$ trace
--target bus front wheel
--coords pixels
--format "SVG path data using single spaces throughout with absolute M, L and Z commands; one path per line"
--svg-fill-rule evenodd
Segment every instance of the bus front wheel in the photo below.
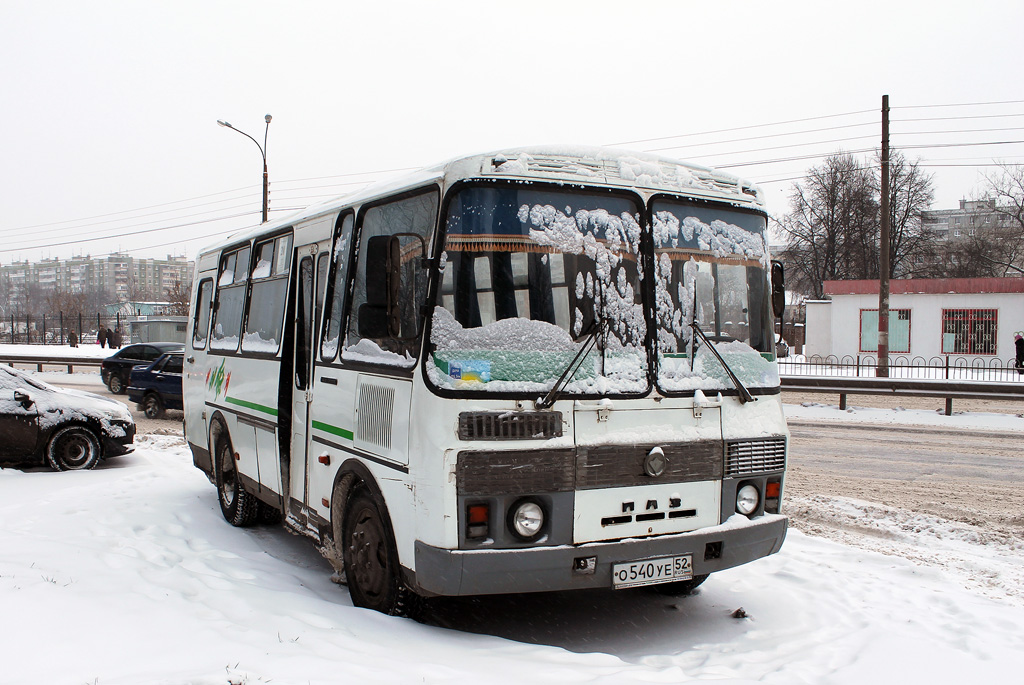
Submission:
M 673 582 L 648 586 L 650 590 L 658 594 L 672 596 L 685 596 L 690 594 L 708 578 L 708 574 L 694 575 L 691 580 Z
M 390 615 L 411 616 L 416 595 L 406 587 L 401 578 L 396 549 L 388 524 L 375 497 L 363 487 L 353 493 L 349 501 L 344 519 L 342 545 L 344 565 L 350 595 L 355 606 L 372 609 Z

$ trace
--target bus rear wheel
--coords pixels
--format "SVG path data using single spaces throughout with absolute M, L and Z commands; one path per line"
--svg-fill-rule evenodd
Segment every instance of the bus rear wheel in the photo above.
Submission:
M 233 451 L 229 442 L 226 438 L 222 438 L 217 442 L 215 466 L 215 479 L 221 511 L 225 519 L 234 526 L 243 527 L 253 524 L 256 520 L 259 511 L 258 506 L 258 500 L 244 489 L 239 478 Z
M 388 615 L 411 616 L 417 597 L 401 580 L 396 548 L 387 522 L 375 497 L 364 488 L 360 488 L 349 500 L 343 524 L 342 546 L 344 565 L 349 590 L 354 606 L 372 609 Z

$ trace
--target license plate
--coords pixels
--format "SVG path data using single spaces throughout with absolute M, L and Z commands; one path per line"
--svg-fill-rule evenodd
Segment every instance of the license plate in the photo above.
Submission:
M 612 585 L 615 589 L 657 584 L 668 582 L 690 580 L 693 576 L 691 555 L 683 555 L 617 564 L 612 567 Z

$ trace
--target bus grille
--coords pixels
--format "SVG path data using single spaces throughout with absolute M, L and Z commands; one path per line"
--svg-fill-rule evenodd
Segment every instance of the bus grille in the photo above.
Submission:
M 726 447 L 726 478 L 751 474 L 783 470 L 785 468 L 786 442 L 784 436 L 766 439 L 754 440 L 728 441 Z
M 558 412 L 464 412 L 459 415 L 458 435 L 460 440 L 504 440 L 527 439 L 546 439 L 562 436 L 562 414 Z

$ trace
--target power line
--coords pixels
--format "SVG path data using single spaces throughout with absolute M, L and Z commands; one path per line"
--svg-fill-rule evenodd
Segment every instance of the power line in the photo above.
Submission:
M 707 131 L 644 139 L 609 144 L 612 146 L 623 145 L 629 145 L 673 139 L 732 132 L 736 131 L 797 123 L 856 115 L 875 112 L 875 110 L 863 110 L 838 114 L 820 116 L 798 119 L 737 127 Z
M 997 118 L 1014 118 L 1024 116 L 1024 113 L 1017 113 L 1013 114 L 981 115 L 975 115 L 948 117 L 915 118 L 909 119 L 893 119 L 892 121 L 896 123 L 917 122 L 946 121 L 984 119 Z
M 998 101 L 990 102 L 968 103 L 931 104 L 927 105 L 912 105 L 893 107 L 890 109 L 925 109 L 949 107 L 991 106 L 993 105 L 1024 104 L 1024 100 L 1013 100 L 1011 101 Z
M 229 219 L 261 214 L 262 210 L 241 213 L 228 216 L 224 216 L 177 225 L 111 235 L 100 238 L 92 237 L 75 240 L 67 240 L 59 242 L 35 246 L 0 249 L 0 253 L 16 252 L 31 249 L 42 249 L 94 241 L 100 239 L 104 240 L 130 236 L 134 236 L 204 224 Z M 183 242 L 179 240 L 174 242 Z
M 274 197 L 290 202 L 309 199 L 318 200 L 334 195 L 322 194 L 294 196 L 291 193 L 369 184 L 372 180 L 343 182 L 323 185 L 282 188 L 283 185 L 411 171 L 412 167 L 394 169 L 275 181 L 274 185 L 277 190 Z M 176 229 L 250 215 L 255 212 L 216 217 L 139 231 L 138 226 L 185 218 L 203 216 L 202 212 L 188 215 L 147 222 L 132 227 L 132 232 L 109 235 L 96 234 L 75 240 L 37 246 L 0 250 L 0 252 L 44 248 Z M 875 109 L 773 122 L 617 143 L 623 145 L 681 139 L 845 117 L 874 113 Z M 857 128 L 874 125 L 873 123 L 856 123 L 714 141 L 656 148 L 650 151 L 673 150 L 769 139 L 779 139 L 812 133 Z M 166 207 L 243 191 L 245 187 L 135 209 L 103 214 L 76 220 L 67 220 L 9 230 L 20 231 L 105 218 Z M 774 146 L 713 154 L 712 159 L 725 156 L 748 155 L 759 152 L 823 145 L 869 139 L 870 135 Z M 720 168 L 725 169 L 803 161 L 825 157 L 838 153 L 832 151 L 821 154 L 802 155 L 716 165 Z M 246 195 L 116 219 L 115 223 L 223 204 L 250 195 Z M 908 145 L 900 148 L 917 150 L 988 145 L 1012 145 L 1023 141 L 995 141 L 982 143 L 960 143 Z M 1024 116 L 1024 114 L 992 114 L 908 119 L 900 121 L 910 123 Z M 925 135 L 932 132 L 938 135 L 963 134 L 1022 130 L 1019 128 L 1001 128 L 940 131 L 908 131 L 899 135 Z M 1024 101 L 1003 101 L 984 103 L 963 103 L 907 106 L 893 109 L 914 109 L 1019 104 Z M 99 221 L 54 229 L 51 233 L 83 229 L 107 223 Z M 874 147 L 840 152 L 846 154 L 858 154 L 873 151 Z M 241 208 L 242 204 L 217 209 L 223 211 Z M 277 208 L 272 212 L 293 211 L 298 208 Z M 772 179 L 764 183 L 777 183 L 787 179 Z M 954 166 L 993 166 L 988 164 Z

